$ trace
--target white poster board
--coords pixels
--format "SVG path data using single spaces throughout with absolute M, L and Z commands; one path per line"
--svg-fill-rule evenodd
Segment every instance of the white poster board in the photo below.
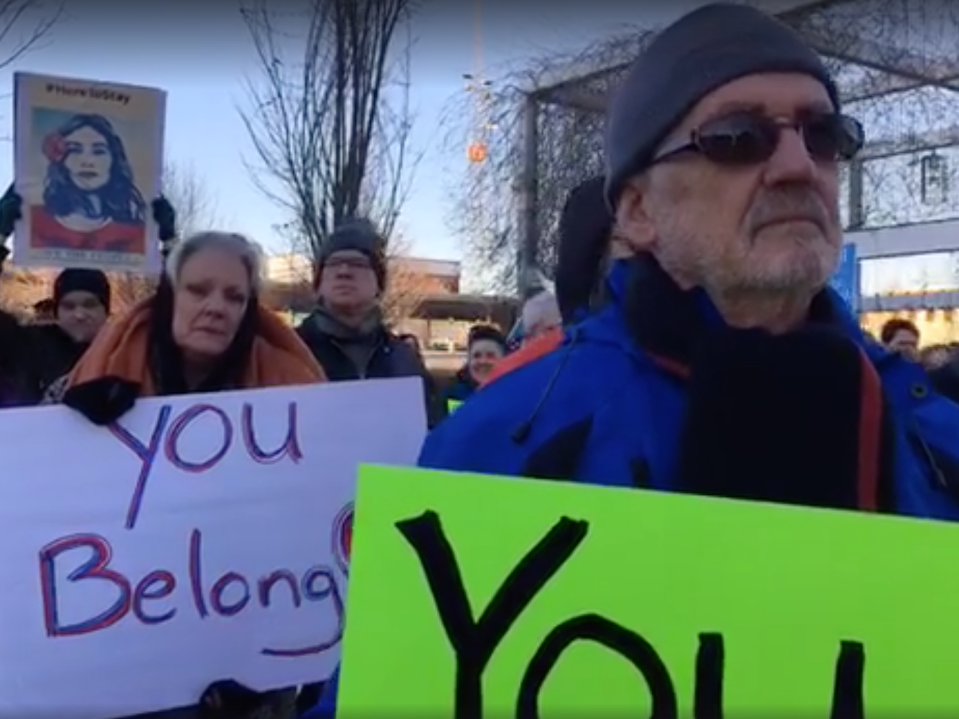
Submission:
M 0 435 L 4 441 L 0 503 L 0 562 L 8 584 L 0 599 L 0 717 L 56 716 L 60 719 L 107 719 L 197 703 L 207 684 L 228 677 L 261 691 L 327 679 L 338 662 L 356 471 L 359 463 L 414 465 L 426 431 L 421 380 L 401 379 L 144 400 L 113 429 L 98 428 L 65 407 L 0 411 Z
M 16 73 L 14 80 L 14 104 L 15 188 L 23 199 L 22 218 L 14 231 L 14 261 L 20 266 L 79 267 L 156 274 L 160 266 L 158 236 L 150 204 L 161 192 L 166 93 L 157 89 L 86 80 Z

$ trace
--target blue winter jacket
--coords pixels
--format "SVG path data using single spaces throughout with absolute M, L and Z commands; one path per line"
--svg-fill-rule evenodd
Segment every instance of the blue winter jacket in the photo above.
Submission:
M 338 668 L 324 687 L 324 692 L 316 706 L 302 715 L 299 719 L 331 719 L 335 716 L 336 700 L 338 690 L 339 672 Z
M 418 461 L 422 467 L 487 474 L 549 476 L 529 469 L 530 456 L 572 426 L 589 418 L 590 428 L 567 479 L 596 485 L 636 486 L 637 454 L 642 455 L 645 488 L 671 490 L 678 467 L 678 442 L 687 403 L 686 387 L 635 342 L 627 323 L 629 280 L 636 275 L 635 266 L 620 262 L 610 277 L 611 300 L 606 307 L 568 331 L 563 347 L 495 381 L 429 434 Z M 933 392 L 922 368 L 886 351 L 863 334 L 855 318 L 832 290 L 823 290 L 823 301 L 833 306 L 842 332 L 859 345 L 881 380 L 891 424 L 893 498 L 896 514 L 950 520 L 959 519 L 959 506 L 954 498 L 959 495 L 959 406 Z M 706 324 L 722 321 L 702 293 L 695 300 Z M 667 312 L 658 297 L 645 297 L 645 304 L 651 312 Z M 654 284 L 643 277 L 642 286 Z

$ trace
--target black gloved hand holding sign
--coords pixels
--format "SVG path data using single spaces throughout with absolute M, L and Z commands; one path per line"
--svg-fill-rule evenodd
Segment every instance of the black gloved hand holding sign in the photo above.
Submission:
M 152 201 L 151 206 L 154 220 L 158 226 L 158 233 L 161 244 L 161 256 L 166 257 L 169 252 L 176 238 L 176 212 L 172 205 L 163 195 Z
M 212 683 L 204 692 L 200 700 L 199 711 L 201 719 L 240 719 L 251 715 L 262 707 L 265 696 L 233 680 L 223 680 Z
M 22 219 L 22 198 L 15 190 L 14 184 L 11 184 L 0 198 L 0 241 L 4 241 L 13 234 L 16 223 Z M 158 226 L 158 233 L 165 255 L 168 250 L 169 246 L 176 236 L 176 213 L 170 202 L 165 197 L 161 196 L 151 202 L 153 217 Z M 0 244 L 0 272 L 2 269 L 3 263 L 10 253 L 10 249 L 4 244 Z
M 5 242 L 13 233 L 16 222 L 22 219 L 22 199 L 11 184 L 0 198 L 0 242 L 4 242 L 0 246 L 0 272 L 4 262 L 10 253 L 10 249 L 6 246 Z

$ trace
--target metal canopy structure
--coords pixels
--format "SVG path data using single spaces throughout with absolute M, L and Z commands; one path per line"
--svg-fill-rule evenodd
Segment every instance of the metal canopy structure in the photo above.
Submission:
M 946 176 L 939 177 L 936 187 L 945 201 L 928 203 L 925 173 L 923 156 L 938 153 L 948 158 L 955 149 L 954 167 L 959 168 L 959 19 L 959 4 L 941 0 L 823 0 L 803 3 L 775 15 L 797 30 L 827 63 L 837 79 L 847 111 L 864 121 L 869 139 L 860 158 L 846 168 L 845 224 L 851 232 L 958 217 L 959 206 Z M 534 267 L 548 267 L 552 257 L 541 237 L 553 229 L 558 209 L 555 196 L 543 202 L 540 172 L 544 153 L 556 150 L 543 147 L 551 118 L 563 113 L 565 122 L 595 135 L 591 152 L 599 153 L 602 118 L 609 96 L 651 33 L 608 43 L 602 67 L 590 58 L 542 74 L 533 87 L 525 88 L 519 177 L 520 237 L 518 264 L 521 285 Z M 934 249 L 882 232 L 863 232 L 862 257 L 902 254 L 906 245 L 912 253 L 959 248 L 959 222 L 946 248 L 942 247 L 946 233 L 937 231 Z M 580 178 L 599 170 L 599 160 L 591 157 Z M 773 0 L 752 4 L 769 5 Z

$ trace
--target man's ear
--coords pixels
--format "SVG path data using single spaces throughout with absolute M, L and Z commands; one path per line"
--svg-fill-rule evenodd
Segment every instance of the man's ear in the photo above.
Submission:
M 651 251 L 655 247 L 657 235 L 654 223 L 647 210 L 648 202 L 648 178 L 632 179 L 626 183 L 618 199 L 615 215 L 616 227 L 614 244 L 625 245 L 633 253 Z

